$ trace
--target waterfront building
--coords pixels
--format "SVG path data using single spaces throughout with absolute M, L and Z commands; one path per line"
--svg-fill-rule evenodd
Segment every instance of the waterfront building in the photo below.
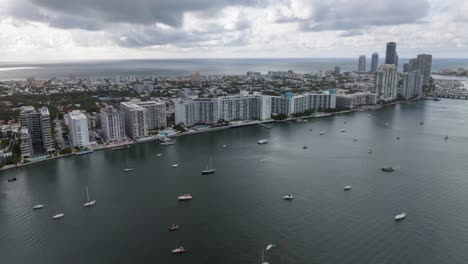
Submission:
M 406 99 L 414 98 L 418 98 L 423 96 L 423 89 L 422 91 L 423 83 L 423 76 L 420 72 L 419 70 L 415 70 L 403 74 L 403 83 L 402 96 Z
M 23 159 L 26 158 L 31 157 L 32 153 L 32 146 L 31 135 L 30 135 L 27 127 L 21 127 L 20 134 L 20 150 L 21 156 Z
M 418 64 L 418 68 L 420 72 L 423 77 L 423 85 L 425 86 L 430 85 L 430 81 L 432 68 L 432 55 L 428 54 L 420 54 L 417 56 Z
M 161 128 L 165 128 L 167 126 L 166 109 L 166 105 L 164 101 L 146 101 L 142 102 L 139 100 L 133 100 L 131 101 L 146 109 L 146 115 L 148 130 L 157 130 Z
M 336 107 L 342 109 L 353 109 L 356 107 L 364 105 L 375 105 L 377 102 L 377 96 L 375 93 L 365 92 L 357 92 L 359 93 L 347 94 L 341 94 L 336 96 Z
M 358 72 L 364 73 L 365 71 L 366 73 L 366 57 L 365 55 L 361 55 L 360 57 L 359 55 L 358 66 Z
M 386 51 L 385 64 L 392 64 L 396 65 L 396 43 L 394 42 L 388 42 L 386 46 Z
M 67 124 L 69 128 L 69 134 L 72 148 L 73 147 L 85 148 L 90 145 L 89 141 L 89 137 L 88 122 L 87 118 L 80 110 L 76 110 L 68 113 L 66 117 L 67 119 Z
M 38 110 L 40 111 L 35 110 L 33 106 L 25 106 L 21 108 L 20 118 L 21 126 L 27 128 L 29 133 L 31 137 L 32 147 L 32 154 L 37 155 L 50 153 L 55 151 L 55 144 L 52 136 L 50 115 L 47 107 L 43 107 Z
M 255 95 L 250 95 L 244 96 L 226 96 L 218 98 L 218 106 L 219 118 L 227 121 L 240 120 L 260 120 L 264 121 L 271 118 L 271 100 L 269 96 Z
M 287 93 L 282 96 L 271 96 L 271 114 L 283 114 L 287 116 L 294 114 L 302 113 L 311 110 L 315 110 L 334 109 L 336 106 L 336 96 L 332 90 L 326 92 L 301 94 L 295 95 L 291 93 Z
M 101 128 L 103 136 L 107 142 L 118 142 L 122 141 L 126 139 L 125 130 L 125 125 L 124 116 L 123 112 L 110 106 L 100 109 L 100 118 Z
M 377 71 L 379 59 L 379 54 L 376 52 L 375 51 L 372 55 L 371 64 L 371 72 L 373 73 Z
M 130 102 L 121 102 L 120 107 L 124 114 L 125 128 L 127 135 L 134 140 L 137 140 L 148 136 L 147 112 L 147 109 L 134 103 Z
M 182 124 L 187 127 L 193 126 L 199 122 L 199 116 L 196 110 L 197 109 L 196 102 L 190 99 L 185 100 L 179 99 L 180 100 L 175 100 L 175 125 Z
M 395 64 L 386 64 L 380 66 L 375 74 L 374 85 L 374 91 L 377 95 L 379 100 L 389 101 L 397 99 L 398 74 Z

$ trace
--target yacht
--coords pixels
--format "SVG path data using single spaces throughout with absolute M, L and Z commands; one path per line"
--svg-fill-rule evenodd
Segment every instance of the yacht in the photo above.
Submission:
M 45 206 L 42 204 L 38 204 L 34 206 L 33 205 L 33 209 L 41 209 Z
M 163 142 L 161 143 L 160 144 L 160 145 L 165 146 L 175 145 L 177 143 L 175 142 Z
M 174 164 L 170 166 L 173 168 L 175 168 L 179 166 L 178 164 Z
M 180 226 L 176 224 L 172 224 L 169 228 L 169 231 L 175 231 L 181 228 L 180 227 Z
M 90 207 L 93 206 L 96 202 L 96 200 L 90 200 L 89 195 L 88 187 L 86 187 L 86 203 L 82 206 L 86 207 Z
M 352 186 L 350 185 L 346 186 L 344 188 L 345 191 L 351 190 Z
M 188 252 L 186 251 L 188 250 L 184 249 L 185 248 L 181 246 L 173 250 L 172 251 L 173 254 L 180 254 Z
M 403 220 L 406 216 L 406 212 L 399 211 L 399 212 L 395 217 L 395 221 Z
M 187 200 L 191 200 L 192 198 L 193 197 L 189 194 L 185 194 L 183 195 L 178 197 L 178 200 L 183 201 Z
M 262 139 L 258 141 L 258 144 L 266 144 L 270 142 L 266 139 Z
M 64 214 L 62 213 L 60 213 L 55 215 L 51 218 L 54 220 L 60 219 L 64 217 Z
M 395 171 L 395 168 L 394 168 L 390 166 L 385 166 L 381 168 L 382 171 L 391 172 Z
M 321 130 L 320 135 L 324 135 L 325 133 L 326 132 L 322 131 Z
M 212 162 L 213 164 L 211 157 L 209 161 L 209 162 L 204 170 L 201 171 L 201 174 L 211 174 L 215 172 L 215 167 L 214 169 Z
M 286 200 L 293 200 L 294 198 L 292 194 L 288 194 L 284 196 L 283 199 Z

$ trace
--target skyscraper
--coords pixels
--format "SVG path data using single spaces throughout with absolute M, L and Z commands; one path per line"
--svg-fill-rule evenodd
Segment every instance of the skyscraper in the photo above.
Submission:
M 421 97 L 422 95 L 423 76 L 421 75 L 419 70 L 415 70 L 403 74 L 403 89 L 402 94 L 405 99 Z
M 374 91 L 377 95 L 380 100 L 389 101 L 396 99 L 397 95 L 398 73 L 395 65 L 391 64 L 387 64 L 385 65 L 381 65 L 375 73 Z
M 376 72 L 378 67 L 379 54 L 376 52 L 375 51 L 372 55 L 371 66 L 371 72 Z
M 67 118 L 67 122 L 69 129 L 70 133 L 71 145 L 74 147 L 86 147 L 90 145 L 89 140 L 88 121 L 86 116 L 79 110 L 75 110 L 68 113 Z
M 358 72 L 366 72 L 366 57 L 365 55 L 361 55 L 360 57 L 359 55 L 358 66 Z
M 340 73 L 340 66 L 335 66 L 334 69 L 334 75 L 339 75 Z
M 52 138 L 51 124 L 50 115 L 47 107 L 43 107 L 37 111 L 35 110 L 33 106 L 25 106 L 21 108 L 20 118 L 21 126 L 23 127 L 27 127 L 31 138 L 32 154 L 44 154 L 56 151 L 55 150 L 55 144 Z
M 419 54 L 417 57 L 418 62 L 419 66 L 418 68 L 420 71 L 421 75 L 423 75 L 423 85 L 425 85 L 425 86 L 430 84 L 431 73 L 432 61 L 432 55 L 428 54 Z
M 396 43 L 394 42 L 388 42 L 386 47 L 386 51 L 385 64 L 396 64 Z
M 151 130 L 156 130 L 167 126 L 166 115 L 166 105 L 164 101 L 147 101 L 143 102 L 139 101 L 135 103 L 143 107 L 147 110 L 146 117 L 147 115 L 147 119 L 148 129 Z
M 118 142 L 126 139 L 125 132 L 124 114 L 120 111 L 111 107 L 102 108 L 100 111 L 100 118 L 103 135 L 106 141 L 116 141 Z

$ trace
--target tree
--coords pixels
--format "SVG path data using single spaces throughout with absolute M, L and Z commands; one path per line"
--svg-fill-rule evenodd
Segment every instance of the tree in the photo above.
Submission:
M 73 153 L 73 149 L 68 147 L 66 148 L 65 148 L 60 151 L 60 155 L 64 155 Z

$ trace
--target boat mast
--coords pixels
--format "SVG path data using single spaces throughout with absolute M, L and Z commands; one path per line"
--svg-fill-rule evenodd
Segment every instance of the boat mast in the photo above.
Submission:
M 88 187 L 87 185 L 86 190 L 86 196 L 87 200 L 85 201 L 89 202 L 90 201 Z

